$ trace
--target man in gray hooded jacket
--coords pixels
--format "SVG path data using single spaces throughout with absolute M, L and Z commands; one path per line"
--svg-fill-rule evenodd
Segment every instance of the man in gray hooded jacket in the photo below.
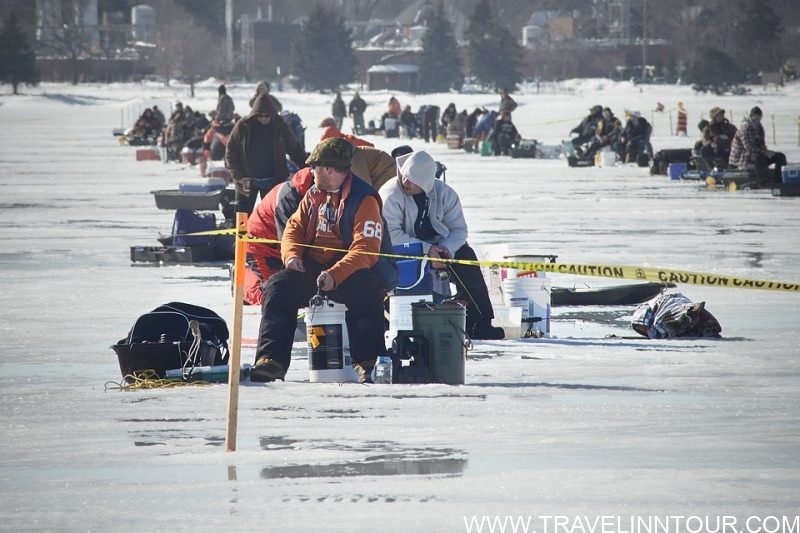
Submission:
M 437 167 L 436 162 L 427 152 L 420 151 L 397 157 L 398 175 L 387 182 L 380 188 L 379 193 L 383 201 L 383 214 L 393 245 L 422 241 L 423 251 L 431 260 L 432 269 L 448 269 L 452 274 L 459 294 L 468 301 L 466 316 L 467 332 L 472 339 L 503 339 L 503 329 L 490 325 L 494 315 L 486 284 L 479 266 L 456 263 L 436 262 L 440 258 L 477 261 L 476 253 L 467 243 L 468 230 L 458 195 L 446 182 L 435 179 Z

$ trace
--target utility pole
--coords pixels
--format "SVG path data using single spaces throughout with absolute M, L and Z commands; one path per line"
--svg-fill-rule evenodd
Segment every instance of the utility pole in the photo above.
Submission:
M 225 70 L 226 78 L 229 78 L 232 71 L 233 63 L 233 0 L 225 0 L 225 24 L 226 34 L 225 49 L 226 53 Z
M 642 67 L 642 71 L 641 75 L 643 83 L 647 78 L 646 55 L 647 37 L 647 19 L 646 15 L 647 7 L 647 0 L 642 0 Z

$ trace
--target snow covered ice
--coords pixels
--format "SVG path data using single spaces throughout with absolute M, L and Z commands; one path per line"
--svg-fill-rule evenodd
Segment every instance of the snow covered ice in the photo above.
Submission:
M 466 386 L 310 384 L 303 343 L 298 344 L 285 384 L 241 385 L 236 453 L 224 452 L 228 385 L 128 392 L 104 389 L 106 382 L 122 379 L 111 345 L 126 335 L 135 318 L 169 300 L 211 307 L 231 324 L 233 313 L 228 270 L 223 266 L 170 266 L 130 265 L 129 246 L 155 244 L 158 233 L 170 233 L 173 213 L 156 209 L 151 190 L 172 188 L 198 175 L 197 168 L 135 160 L 133 147 L 120 147 L 110 133 L 144 104 L 179 100 L 205 112 L 215 106 L 217 80 L 208 80 L 192 99 L 183 85 L 41 85 L 18 97 L 0 95 L 0 251 L 2 356 L 0 360 L 0 526 L 1 530 L 382 531 L 467 532 L 469 517 L 532 517 L 529 531 L 545 531 L 543 516 L 674 516 L 733 516 L 737 518 L 797 515 L 800 490 L 799 293 L 681 285 L 677 288 L 694 301 L 704 301 L 723 326 L 722 339 L 628 340 L 631 308 L 554 308 L 551 339 L 477 341 L 466 365 Z M 461 195 L 474 247 L 508 243 L 516 253 L 557 254 L 560 262 L 659 267 L 798 283 L 800 198 L 775 198 L 766 190 L 728 192 L 652 175 L 638 166 L 569 169 L 565 161 L 482 157 L 415 140 L 414 149 L 427 149 L 447 166 L 447 180 Z M 697 137 L 694 125 L 714 105 L 725 108 L 734 124 L 755 104 L 764 110 L 768 145 L 800 163 L 797 132 L 799 84 L 740 96 L 702 95 L 680 86 L 635 86 L 603 80 L 578 80 L 516 91 L 515 123 L 523 136 L 556 145 L 594 104 L 638 110 L 654 122 L 654 149 L 691 147 Z M 276 93 L 284 106 L 303 117 L 309 147 L 319 138 L 317 125 L 330 109 L 331 95 Z M 498 106 L 497 94 L 397 95 L 402 105 L 456 103 L 457 109 Z M 671 137 L 668 114 L 652 113 L 658 101 L 672 109 L 680 100 L 689 112 L 689 137 Z M 366 92 L 367 118 L 379 118 L 392 92 Z M 254 85 L 228 86 L 240 113 L 244 111 Z M 259 309 L 245 308 L 244 339 L 256 338 Z M 407 140 L 368 138 L 387 151 Z M 254 348 L 249 340 L 242 352 L 242 363 L 253 363 Z

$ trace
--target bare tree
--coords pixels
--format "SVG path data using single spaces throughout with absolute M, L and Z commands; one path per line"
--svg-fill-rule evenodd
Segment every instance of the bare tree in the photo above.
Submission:
M 172 12 L 165 13 L 160 17 L 164 22 L 158 29 L 156 41 L 157 48 L 154 57 L 155 65 L 158 71 L 166 77 L 166 84 L 172 76 L 189 83 L 191 96 L 194 97 L 194 85 L 199 79 L 218 74 L 223 71 L 224 60 L 223 41 L 222 36 L 214 35 L 195 20 L 194 16 L 175 6 L 171 6 Z
M 90 55 L 92 42 L 97 30 L 96 26 L 88 26 L 84 24 L 84 4 L 80 2 L 72 2 L 62 5 L 60 16 L 54 20 L 49 20 L 39 29 L 46 37 L 38 42 L 44 56 L 49 55 L 69 60 L 72 84 L 76 85 L 79 81 L 80 75 L 80 61 Z

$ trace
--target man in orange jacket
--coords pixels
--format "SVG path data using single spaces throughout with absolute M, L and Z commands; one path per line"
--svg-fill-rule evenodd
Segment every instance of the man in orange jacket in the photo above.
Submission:
M 394 264 L 377 253 L 392 250 L 381 212 L 381 200 L 376 190 L 350 173 L 353 145 L 339 137 L 323 140 L 306 160 L 314 175 L 314 184 L 301 201 L 297 210 L 289 219 L 281 241 L 281 255 L 286 268 L 270 277 L 265 285 L 256 361 L 250 379 L 256 382 L 283 380 L 290 365 L 292 344 L 297 323 L 297 310 L 307 304 L 317 291 L 327 293 L 328 297 L 347 306 L 345 319 L 348 330 L 353 367 L 362 382 L 368 382 L 377 357 L 385 354 L 383 300 L 387 291 L 393 289 L 398 277 Z

